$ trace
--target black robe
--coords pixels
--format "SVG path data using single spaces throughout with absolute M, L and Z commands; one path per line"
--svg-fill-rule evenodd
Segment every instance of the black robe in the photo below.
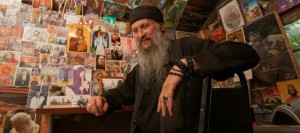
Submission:
M 109 111 L 121 109 L 122 105 L 127 105 L 134 104 L 134 109 L 131 126 L 131 132 L 137 131 L 136 130 L 137 125 L 145 133 L 178 133 L 186 132 L 195 133 L 198 131 L 200 103 L 201 95 L 201 89 L 204 76 L 211 76 L 215 79 L 220 80 L 224 80 L 232 76 L 235 72 L 247 70 L 256 66 L 260 60 L 258 55 L 254 49 L 249 45 L 243 43 L 231 42 L 215 43 L 210 40 L 204 40 L 196 38 L 186 38 L 173 41 L 169 52 L 171 59 L 180 59 L 186 56 L 191 56 L 201 67 L 201 71 L 196 71 L 194 76 L 188 82 L 182 81 L 176 90 L 173 105 L 173 116 L 160 117 L 162 116 L 156 112 L 159 94 L 160 94 L 161 86 L 154 87 L 151 85 L 146 85 L 140 83 L 139 74 L 138 75 L 139 67 L 138 65 L 128 74 L 122 86 L 115 89 L 111 89 L 103 95 L 106 99 L 109 105 Z M 151 90 L 147 89 L 150 86 Z

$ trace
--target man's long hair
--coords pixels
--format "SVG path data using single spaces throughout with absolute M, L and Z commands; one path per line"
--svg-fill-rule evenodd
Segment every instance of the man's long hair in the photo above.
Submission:
M 159 29 L 158 28 L 153 35 L 152 42 L 153 43 L 149 49 L 143 49 L 139 41 L 137 41 L 138 56 L 137 61 L 140 67 L 139 73 L 141 81 L 142 81 L 144 85 L 149 86 L 147 85 L 161 86 L 163 83 L 167 74 L 165 68 L 163 67 L 166 62 L 168 61 L 169 57 L 168 49 L 169 49 L 171 43 L 167 36 L 163 34 L 163 32 Z

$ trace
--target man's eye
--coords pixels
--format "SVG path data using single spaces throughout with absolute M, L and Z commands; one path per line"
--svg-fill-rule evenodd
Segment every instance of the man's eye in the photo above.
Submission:
M 133 33 L 137 33 L 138 31 L 139 30 L 135 29 L 134 28 Z
M 145 25 L 141 25 L 143 26 L 140 28 L 145 29 L 148 27 L 148 24 L 143 24 Z

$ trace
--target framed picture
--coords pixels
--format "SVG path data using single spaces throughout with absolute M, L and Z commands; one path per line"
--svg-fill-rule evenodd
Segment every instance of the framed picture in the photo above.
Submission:
M 69 24 L 69 34 L 67 44 L 67 52 L 89 52 L 90 50 L 90 29 L 89 27 L 85 25 L 73 24 Z
M 263 13 L 259 5 L 256 0 L 249 0 L 245 1 L 241 0 L 242 1 L 244 1 L 240 3 L 241 5 L 241 7 L 243 11 L 243 13 L 246 19 L 247 23 L 249 23 L 261 17 L 263 17 Z
M 232 32 L 227 34 L 226 36 L 226 40 L 228 41 L 241 42 L 245 42 L 244 31 L 243 33 L 243 28 L 240 28 Z
M 106 77 L 102 78 L 103 88 L 103 93 L 104 93 L 109 90 L 112 89 L 113 89 L 121 85 L 123 81 L 123 78 L 104 78 Z
M 287 103 L 292 101 L 297 98 L 300 98 L 300 93 L 299 95 L 300 89 L 300 79 L 294 79 L 296 80 L 291 80 L 287 81 L 279 82 L 277 84 L 281 98 L 281 100 L 283 103 Z
M 289 52 L 286 44 L 287 42 L 283 37 L 284 33 L 282 33 L 283 29 L 280 19 L 278 14 L 272 13 L 244 27 L 244 35 L 247 43 L 253 47 L 257 52 L 261 59 L 260 63 L 253 69 L 253 77 L 252 84 L 255 88 L 258 87 L 263 87 L 267 86 L 274 85 L 278 82 L 289 80 L 297 78 L 297 72 Z
M 246 24 L 246 23 L 243 16 L 241 11 L 237 0 L 232 0 L 232 1 L 228 3 L 224 6 L 219 9 L 219 12 L 218 12 L 223 24 L 224 28 L 226 32 L 227 33 L 231 32 L 236 29 Z
M 280 13 L 285 11 L 295 6 L 300 3 L 300 1 L 298 0 L 277 0 L 277 4 L 278 12 Z

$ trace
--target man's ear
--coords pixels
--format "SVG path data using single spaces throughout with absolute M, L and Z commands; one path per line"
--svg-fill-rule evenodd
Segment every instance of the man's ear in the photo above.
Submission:
M 164 23 L 161 23 L 160 26 L 160 30 L 163 32 L 165 32 L 166 28 Z

